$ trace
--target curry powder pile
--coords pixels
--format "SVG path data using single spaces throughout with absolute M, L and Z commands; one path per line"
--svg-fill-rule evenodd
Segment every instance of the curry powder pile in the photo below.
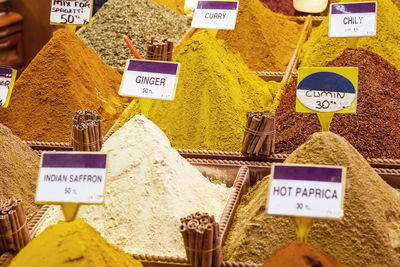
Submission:
M 222 40 L 217 40 L 213 34 L 204 30 L 197 33 L 187 41 L 174 60 L 181 63 L 181 68 L 175 97 L 174 101 L 151 100 L 151 105 L 148 113 L 140 108 L 136 101 L 132 103 L 128 110 L 120 119 L 122 125 L 136 114 L 141 112 L 160 127 L 168 137 L 173 147 L 178 148 L 235 151 L 240 150 L 246 119 L 246 111 L 268 110 L 279 84 L 274 82 L 267 83 L 249 70 L 239 55 Z
M 387 184 L 375 171 L 363 157 L 342 137 L 330 132 L 321 132 L 314 134 L 285 160 L 285 163 L 343 166 L 347 168 L 347 176 L 344 203 L 344 217 L 340 220 L 316 220 L 311 229 L 308 239 L 308 245 L 333 255 L 340 263 L 346 266 L 400 266 L 400 243 L 398 242 L 400 234 L 400 193 Z M 275 251 L 284 244 L 295 241 L 296 237 L 293 222 L 287 217 L 266 215 L 265 208 L 269 186 L 270 178 L 268 175 L 255 185 L 242 200 L 236 214 L 224 248 L 224 260 L 257 263 L 262 263 Z
M 142 267 L 142 264 L 118 248 L 110 244 L 92 227 L 82 219 L 78 219 L 72 222 L 59 222 L 55 225 L 49 227 L 22 249 L 12 261 L 9 266 L 12 267 L 27 267 L 25 266 L 37 267 L 41 266 L 54 267 L 66 266 L 71 267 L 110 267 L 119 266 Z
M 236 25 L 234 30 L 220 30 L 216 37 L 226 40 L 230 46 L 238 51 L 250 69 L 257 71 L 285 71 L 286 67 L 291 59 L 301 32 L 302 26 L 285 15 L 275 13 L 262 4 L 259 0 L 244 0 L 240 2 Z
M 9 106 L 0 113 L 0 122 L 8 126 L 18 136 L 24 140 L 70 142 L 72 118 L 77 110 L 91 109 L 96 111 L 102 115 L 103 135 L 110 128 L 128 103 L 129 99 L 120 97 L 117 92 L 121 81 L 121 75 L 103 62 L 89 47 L 74 34 L 62 29 L 57 31 L 51 40 L 41 50 L 22 74 L 15 84 Z
M 358 42 L 357 48 L 362 48 L 373 52 L 379 55 L 392 64 L 398 69 L 400 69 L 400 47 L 399 43 L 400 37 L 400 10 L 395 6 L 391 0 L 377 0 L 378 4 L 377 9 L 377 33 L 375 37 L 361 37 Z M 320 26 L 313 30 L 308 41 L 304 44 L 300 60 L 301 66 L 307 67 L 318 66 L 316 67 L 324 66 L 330 61 L 338 57 L 347 46 L 346 38 L 332 38 L 328 37 L 329 17 L 327 17 Z M 344 2 L 359 2 L 359 0 L 345 0 Z

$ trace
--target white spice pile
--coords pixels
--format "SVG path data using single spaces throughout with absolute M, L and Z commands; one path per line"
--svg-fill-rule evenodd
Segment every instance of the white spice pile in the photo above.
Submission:
M 154 123 L 143 116 L 136 115 L 106 141 L 101 151 L 108 153 L 108 174 L 106 183 L 105 206 L 82 206 L 78 215 L 83 218 L 100 232 L 111 243 L 133 254 L 145 254 L 165 256 L 175 256 L 186 257 L 181 236 L 178 231 L 179 219 L 197 211 L 209 213 L 219 219 L 231 191 L 226 186 L 212 183 L 184 159 L 171 146 L 169 141 L 165 135 Z M 53 206 L 39 232 L 43 230 L 46 226 L 57 222 L 62 217 L 58 207 Z

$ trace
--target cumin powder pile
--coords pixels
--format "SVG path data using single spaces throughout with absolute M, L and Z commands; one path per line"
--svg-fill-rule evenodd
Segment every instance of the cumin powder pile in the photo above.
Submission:
M 289 17 L 281 14 L 274 13 L 258 0 L 242 0 L 239 5 L 239 10 L 234 30 L 218 30 L 217 38 L 225 39 L 230 46 L 238 51 L 250 69 L 257 71 L 285 71 L 286 67 L 291 59 L 301 32 L 302 26 L 294 21 L 291 21 Z
M 327 67 L 358 67 L 359 74 L 358 79 L 357 114 L 335 114 L 329 130 L 343 136 L 364 156 L 368 158 L 400 158 L 400 71 L 376 54 L 362 49 L 346 49 L 341 56 L 329 63 Z M 304 113 L 295 113 L 295 107 L 297 80 L 295 79 L 289 84 L 276 112 L 276 129 L 277 133 L 276 144 L 276 151 L 283 153 L 290 153 L 306 140 L 312 133 L 320 131 L 321 127 L 316 114 Z
M 72 118 L 76 111 L 87 109 L 95 110 L 102 115 L 102 121 L 103 135 L 107 131 L 122 112 L 129 99 L 121 97 L 117 94 L 122 76 L 103 62 L 89 47 L 74 34 L 62 29 L 57 31 L 51 40 L 41 50 L 22 74 L 15 84 L 9 106 L 0 113 L 0 121 L 12 129 L 13 133 L 24 140 L 70 142 Z
M 24 142 L 12 133 L 11 130 L 2 124 L 0 124 L 0 200 L 7 199 L 13 197 L 23 200 L 23 205 L 28 218 L 29 220 L 40 207 L 34 204 L 34 203 L 39 167 L 39 155 L 34 151 Z
M 330 132 L 314 133 L 303 145 L 298 148 L 286 159 L 284 163 L 326 165 L 343 166 L 347 168 L 346 187 L 344 201 L 344 217 L 340 220 L 316 220 L 311 229 L 308 239 L 308 244 L 315 248 L 326 252 L 335 257 L 339 263 L 345 266 L 400 266 L 400 193 L 387 184 L 358 152 L 342 137 Z M 266 214 L 266 201 L 270 179 L 268 175 L 255 185 L 242 200 L 236 214 L 224 248 L 224 260 L 257 263 L 262 263 L 275 251 L 284 244 L 295 241 L 296 237 L 293 223 L 289 218 L 280 216 L 270 216 Z

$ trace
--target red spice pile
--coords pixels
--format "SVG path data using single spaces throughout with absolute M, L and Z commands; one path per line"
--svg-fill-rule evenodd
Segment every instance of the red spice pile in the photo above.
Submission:
M 261 0 L 264 4 L 268 6 L 268 8 L 274 12 L 284 14 L 288 16 L 293 16 L 296 14 L 296 10 L 294 8 L 293 4 L 293 0 Z
M 400 158 L 400 71 L 376 54 L 362 49 L 346 49 L 341 56 L 331 62 L 326 66 L 333 67 L 348 66 L 359 67 L 358 101 L 356 114 L 336 114 L 331 124 L 330 130 L 344 137 L 366 158 Z M 296 90 L 297 80 L 293 80 L 288 86 L 276 113 L 276 128 L 277 132 L 276 149 L 277 153 L 290 153 L 305 141 L 313 133 L 321 130 L 316 114 L 295 113 Z
M 339 267 L 343 266 L 339 264 L 334 257 L 324 252 L 318 250 L 303 243 L 288 243 L 279 249 L 269 258 L 265 261 L 262 267 L 282 267 L 286 266 L 307 267 L 312 267 L 316 266 L 323 267 Z

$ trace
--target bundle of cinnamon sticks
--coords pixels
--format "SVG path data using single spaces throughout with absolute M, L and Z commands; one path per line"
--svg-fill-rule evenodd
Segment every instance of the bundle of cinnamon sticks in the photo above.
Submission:
M 101 119 L 101 115 L 96 113 L 96 111 L 88 110 L 82 111 L 77 111 L 74 117 L 73 116 L 72 131 L 71 144 L 73 148 L 73 151 L 100 151 L 102 147 L 102 134 Z
M 152 37 L 150 41 L 149 39 L 147 42 L 146 59 L 149 60 L 172 61 L 173 43 L 174 42 L 167 40 L 169 39 L 160 37 L 156 38 Z
M 274 153 L 275 147 L 275 115 L 267 110 L 262 112 L 247 112 L 247 121 L 246 128 L 244 134 L 242 145 L 241 153 L 246 156 L 261 155 L 267 156 Z
M 222 263 L 222 253 L 220 236 L 219 231 L 219 225 L 215 221 L 214 216 L 209 216 L 208 213 L 201 213 L 197 212 L 179 220 L 182 222 L 178 229 L 182 235 L 187 256 L 189 263 L 196 267 L 219 267 Z
M 22 204 L 22 200 L 16 200 L 15 198 L 11 198 L 6 200 L 0 201 L 0 254 L 9 251 L 13 251 L 18 252 L 26 245 L 31 241 L 30 236 L 27 224 L 27 221 L 24 209 Z

